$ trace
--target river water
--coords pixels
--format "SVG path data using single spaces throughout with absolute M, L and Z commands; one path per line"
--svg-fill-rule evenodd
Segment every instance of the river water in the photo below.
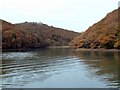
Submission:
M 63 48 L 51 48 L 49 49 L 35 50 L 23 52 L 3 52 L 2 55 L 2 73 L 1 76 L 0 74 L 1 80 L 0 79 L 1 87 L 6 88 L 118 88 L 120 84 L 120 79 L 118 74 L 118 70 L 120 65 L 120 53 L 116 52 L 98 51 L 77 51 L 73 49 Z

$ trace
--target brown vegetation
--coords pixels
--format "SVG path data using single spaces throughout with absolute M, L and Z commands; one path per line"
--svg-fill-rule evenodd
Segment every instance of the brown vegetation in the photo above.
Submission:
M 44 48 L 48 46 L 67 46 L 68 44 L 74 37 L 79 35 L 80 34 L 72 31 L 69 31 L 64 29 L 56 28 L 52 26 L 48 26 L 48 25 L 42 23 L 28 22 L 21 23 L 17 24 L 12 24 L 5 21 L 1 20 L 2 28 L 2 48 L 5 49 L 16 49 L 33 48 Z
M 120 18 L 117 16 L 120 15 L 120 7 L 119 9 L 115 10 L 112 12 L 107 14 L 107 16 L 102 19 L 102 20 L 90 27 L 84 32 L 79 36 L 72 41 L 71 40 L 70 46 L 77 48 L 101 48 L 114 49 L 112 48 L 120 49 Z

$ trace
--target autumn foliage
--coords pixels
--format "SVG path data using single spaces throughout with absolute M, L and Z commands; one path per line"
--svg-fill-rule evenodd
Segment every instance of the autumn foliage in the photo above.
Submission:
M 119 19 L 120 12 L 120 8 L 116 10 L 115 10 L 112 12 L 107 14 L 107 16 L 105 17 L 100 21 L 96 23 L 92 26 L 90 27 L 84 32 L 79 36 L 75 38 L 75 39 L 71 41 L 70 46 L 76 48 L 101 48 L 114 49 L 112 48 L 120 49 L 120 17 Z
M 41 23 L 30 22 L 26 22 L 17 24 L 12 24 L 5 21 L 1 20 L 2 21 L 1 25 L 2 23 L 2 48 L 5 49 L 16 49 L 33 48 L 44 48 L 50 46 L 67 46 L 68 44 L 74 37 L 79 35 L 80 34 L 72 31 L 69 31 L 64 29 L 58 28 L 52 27 L 54 26 L 49 26 L 45 24 Z

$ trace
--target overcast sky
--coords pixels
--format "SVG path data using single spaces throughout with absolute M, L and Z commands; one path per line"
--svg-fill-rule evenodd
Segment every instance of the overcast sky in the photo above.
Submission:
M 119 0 L 0 0 L 0 9 L 1 13 L 0 14 L 0 18 L 9 22 L 16 23 L 28 21 L 33 22 L 40 22 L 57 27 L 63 28 L 80 32 L 85 31 L 87 28 L 103 18 L 109 12 L 113 11 L 113 10 L 118 8 L 118 4 Z

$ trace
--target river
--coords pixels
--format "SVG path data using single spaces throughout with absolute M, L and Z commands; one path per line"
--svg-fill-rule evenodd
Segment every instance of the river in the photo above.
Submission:
M 96 51 L 77 51 L 73 49 L 65 48 L 50 48 L 48 49 L 44 49 L 27 51 L 23 52 L 3 52 L 2 55 L 2 74 L 0 75 L 1 79 L 0 81 L 1 85 L 1 87 L 6 88 L 56 88 L 118 88 L 120 85 L 120 79 L 118 76 L 118 69 L 120 65 L 120 53 L 116 52 Z

